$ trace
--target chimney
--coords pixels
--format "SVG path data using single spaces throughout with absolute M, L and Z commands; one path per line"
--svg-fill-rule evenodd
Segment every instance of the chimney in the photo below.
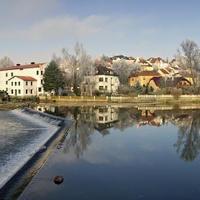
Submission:
M 35 64 L 35 62 L 31 62 L 31 64 Z
M 16 66 L 20 66 L 19 62 L 17 65 L 16 63 Z

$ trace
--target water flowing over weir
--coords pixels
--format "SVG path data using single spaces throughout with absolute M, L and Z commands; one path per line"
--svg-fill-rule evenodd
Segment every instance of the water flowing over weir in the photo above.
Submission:
M 44 145 L 59 131 L 63 128 L 71 123 L 71 121 L 64 118 L 57 117 L 43 113 L 42 113 L 26 108 L 17 109 L 8 111 L 0 111 L 0 189 L 40 150 L 46 148 Z

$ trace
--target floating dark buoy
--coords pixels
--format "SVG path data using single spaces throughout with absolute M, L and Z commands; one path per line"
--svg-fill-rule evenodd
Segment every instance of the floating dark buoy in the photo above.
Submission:
M 57 184 L 61 184 L 63 182 L 64 178 L 61 176 L 59 175 L 54 178 L 54 183 Z

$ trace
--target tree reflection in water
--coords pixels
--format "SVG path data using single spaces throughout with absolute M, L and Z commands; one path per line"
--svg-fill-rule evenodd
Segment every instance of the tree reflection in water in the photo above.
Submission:
M 178 108 L 170 110 L 161 110 L 157 109 L 151 110 L 141 110 L 136 107 L 122 108 L 118 107 L 106 106 L 102 107 L 94 106 L 84 106 L 80 107 L 55 107 L 54 112 L 47 109 L 46 108 L 44 112 L 60 116 L 69 118 L 74 120 L 74 126 L 69 133 L 65 141 L 65 146 L 64 151 L 67 152 L 73 147 L 75 153 L 78 159 L 91 143 L 91 136 L 96 130 L 103 136 L 110 135 L 109 128 L 117 129 L 122 131 L 129 127 L 138 126 L 136 127 L 145 126 L 159 126 L 171 123 L 177 127 L 178 127 L 177 140 L 174 145 L 175 151 L 179 154 L 181 159 L 187 162 L 193 161 L 199 153 L 200 147 L 200 110 L 181 110 Z
M 191 117 L 189 117 L 183 123 L 178 126 L 179 130 L 178 131 L 178 135 L 176 144 L 174 145 L 176 149 L 177 153 L 180 153 L 180 158 L 185 161 L 188 162 L 188 161 L 192 161 L 196 158 L 199 153 L 200 147 L 200 136 L 199 132 L 200 128 L 200 111 L 198 110 L 191 112 Z

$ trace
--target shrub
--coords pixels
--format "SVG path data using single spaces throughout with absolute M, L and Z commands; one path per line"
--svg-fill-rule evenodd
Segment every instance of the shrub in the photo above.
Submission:
M 182 94 L 182 89 L 180 88 L 172 88 L 170 91 L 171 94 L 175 100 L 178 100 Z

